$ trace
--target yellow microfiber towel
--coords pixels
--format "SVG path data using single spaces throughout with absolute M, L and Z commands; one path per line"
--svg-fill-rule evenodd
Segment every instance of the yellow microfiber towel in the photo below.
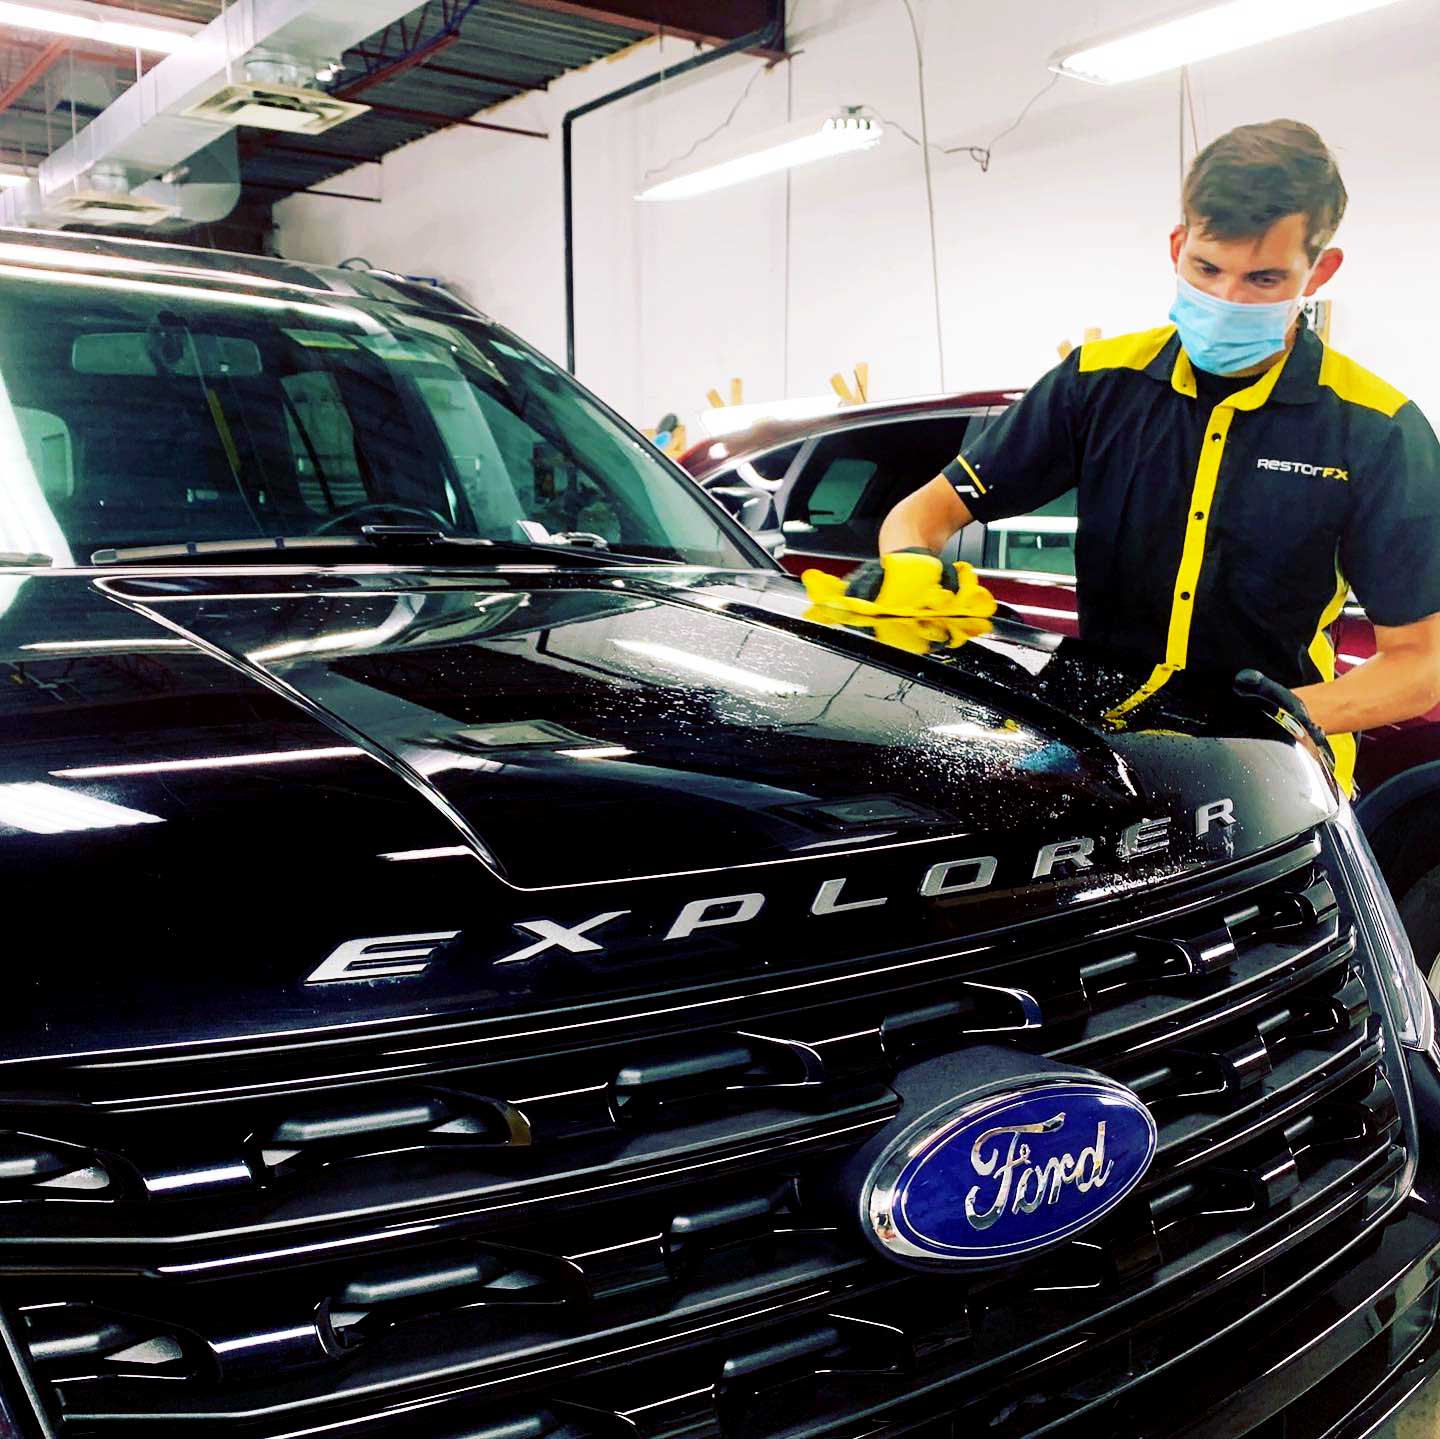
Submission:
M 955 567 L 958 583 L 953 591 L 939 582 L 941 563 L 928 556 L 930 567 L 908 564 L 922 556 L 885 556 L 886 581 L 873 601 L 846 594 L 848 580 L 813 568 L 800 576 L 813 605 L 804 617 L 814 622 L 872 631 L 878 640 L 909 652 L 924 655 L 937 646 L 954 648 L 987 631 L 997 604 L 992 594 L 980 583 L 971 566 L 963 562 Z M 891 575 L 897 561 L 909 573 Z M 904 584 L 891 584 L 891 578 L 903 578 Z
M 905 618 L 858 614 L 851 611 L 813 605 L 804 615 L 805 619 L 822 624 L 869 631 L 881 642 L 917 655 L 925 655 L 938 647 L 955 648 L 990 630 L 992 626 L 988 619 L 967 617 Z
M 865 616 L 914 619 L 990 618 L 998 607 L 994 597 L 979 581 L 972 567 L 963 561 L 955 567 L 959 587 L 952 591 L 939 582 L 940 564 L 934 560 L 933 578 L 926 574 L 928 582 L 899 584 L 892 583 L 891 571 L 897 561 L 906 562 L 921 556 L 885 556 L 886 581 L 874 600 L 860 599 L 846 592 L 848 581 L 844 578 L 815 569 L 806 570 L 800 577 L 813 604 Z

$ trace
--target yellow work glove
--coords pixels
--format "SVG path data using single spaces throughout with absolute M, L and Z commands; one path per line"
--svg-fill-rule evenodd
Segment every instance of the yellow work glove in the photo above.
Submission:
M 812 603 L 867 616 L 885 616 L 911 619 L 950 618 L 987 618 L 995 613 L 996 600 L 978 580 L 970 564 L 951 565 L 925 550 L 901 550 L 884 555 L 880 560 L 868 561 L 844 579 L 815 569 L 805 571 L 801 577 Z

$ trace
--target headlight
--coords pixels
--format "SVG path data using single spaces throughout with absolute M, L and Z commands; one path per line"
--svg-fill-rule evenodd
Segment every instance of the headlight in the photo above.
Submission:
M 1370 957 L 1381 996 L 1390 1012 L 1391 1032 L 1405 1048 L 1429 1050 L 1435 1041 L 1434 1010 L 1425 979 L 1416 961 L 1397 910 L 1368 843 L 1356 821 L 1350 804 L 1342 798 L 1337 816 L 1326 831 L 1327 846 L 1333 847 L 1351 904 L 1353 918 L 1366 954 Z

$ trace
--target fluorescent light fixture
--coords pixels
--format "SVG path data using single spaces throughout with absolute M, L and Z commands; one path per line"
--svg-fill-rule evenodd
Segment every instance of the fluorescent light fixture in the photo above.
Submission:
M 338 747 L 302 749 L 177 760 L 129 763 L 51 771 L 52 777 L 74 779 L 99 778 L 289 763 L 338 758 L 360 757 L 366 752 L 356 747 Z
M 78 0 L 51 0 L 43 5 L 0 0 L 0 23 L 103 45 L 169 54 L 179 50 L 202 27 L 157 16 L 144 17 L 131 12 Z
M 801 165 L 874 147 L 883 138 L 883 128 L 878 122 L 850 112 L 825 119 L 819 126 L 813 121 L 801 122 L 771 133 L 758 143 L 752 140 L 745 151 L 695 166 L 645 188 L 635 196 L 638 201 L 656 201 L 689 198 Z
M 699 414 L 699 423 L 711 437 L 718 438 L 740 432 L 766 420 L 804 420 L 830 413 L 839 408 L 841 402 L 837 394 L 808 396 L 704 409 Z
M 611 642 L 618 648 L 649 658 L 663 667 L 697 674 L 705 678 L 767 695 L 784 696 L 801 695 L 809 693 L 803 686 L 770 677 L 668 645 L 648 641 L 616 639 Z
M 24 188 L 35 177 L 23 171 L 12 170 L 0 170 L 0 190 Z
M 561 749 L 554 752 L 572 758 L 590 760 L 624 758 L 632 755 L 636 752 L 621 745 Z
M 1059 52 L 1051 61 L 1052 70 L 1097 84 L 1114 84 L 1146 77 L 1392 4 L 1396 0 L 1225 0 L 1111 35 L 1080 47 Z
M 0 784 L 0 824 L 38 834 L 48 834 L 105 829 L 162 822 L 162 818 L 45 782 Z

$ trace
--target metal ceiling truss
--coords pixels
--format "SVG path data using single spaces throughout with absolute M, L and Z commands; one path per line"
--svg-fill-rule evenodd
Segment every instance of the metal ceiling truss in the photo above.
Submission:
M 458 40 L 464 20 L 479 4 L 481 0 L 427 0 L 417 12 L 406 16 L 388 26 L 374 39 L 352 49 L 348 54 L 360 57 L 365 66 L 357 76 L 346 80 L 332 91 L 340 98 L 353 98 L 374 86 L 425 63 Z

